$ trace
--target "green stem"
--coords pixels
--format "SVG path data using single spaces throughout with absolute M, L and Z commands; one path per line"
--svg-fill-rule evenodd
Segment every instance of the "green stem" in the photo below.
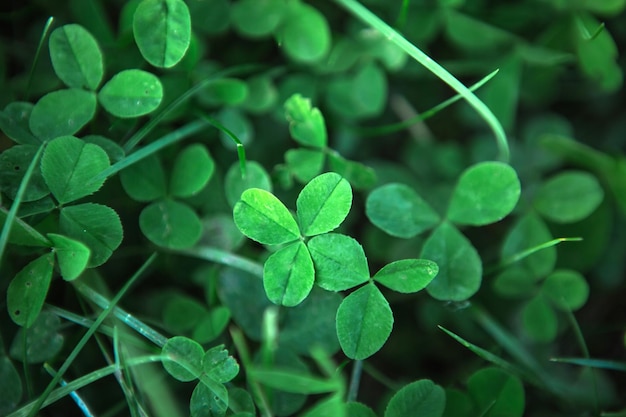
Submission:
M 350 402 L 356 401 L 358 393 L 363 367 L 363 360 L 355 360 L 353 363 L 351 378 L 348 392 L 347 401 Z
M 499 151 L 499 158 L 505 162 L 509 162 L 510 154 L 507 139 L 503 127 L 488 107 L 472 92 L 449 72 L 401 35 L 395 30 L 370 11 L 355 0 L 334 0 L 340 4 L 365 23 L 373 27 L 435 75 L 459 93 L 479 114 L 489 125 L 495 136 Z
M 54 389 L 70 366 L 78 355 L 89 339 L 96 331 L 98 327 L 112 311 L 116 305 L 129 289 L 132 284 L 143 274 L 156 258 L 157 254 L 155 252 L 140 268 L 126 283 L 111 301 L 107 307 L 102 311 L 92 326 L 87 331 L 76 345 L 57 372 L 40 397 L 34 403 L 33 407 L 28 415 L 30 417 L 34 417 L 45 402 L 48 397 Z

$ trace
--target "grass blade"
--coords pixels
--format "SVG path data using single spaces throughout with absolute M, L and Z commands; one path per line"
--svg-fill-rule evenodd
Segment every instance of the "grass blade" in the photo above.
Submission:
M 606 369 L 621 372 L 626 372 L 626 362 L 623 362 L 611 360 L 598 359 L 590 358 L 575 358 L 567 357 L 565 358 L 551 358 L 550 361 L 554 362 L 571 364 L 585 367 Z
M 508 162 L 510 157 L 510 153 L 506 135 L 502 126 L 490 109 L 472 92 L 456 78 L 422 51 L 370 11 L 355 0 L 334 0 L 340 4 L 361 20 L 374 28 L 412 57 L 427 69 L 451 87 L 463 97 L 479 114 L 489 125 L 495 136 L 499 151 L 499 159 L 504 162 Z

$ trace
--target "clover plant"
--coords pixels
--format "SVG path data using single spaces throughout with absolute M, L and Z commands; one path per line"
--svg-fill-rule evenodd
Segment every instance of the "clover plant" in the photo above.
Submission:
M 9 5 L 0 15 L 0 290 L 0 416 L 100 415 L 224 417 L 283 416 L 322 417 L 443 417 L 551 415 L 624 416 L 626 409 L 623 395 L 626 339 L 623 308 L 626 197 L 621 45 L 625 40 L 625 1 L 524 0 L 515 4 L 479 1 L 285 0 L 70 0 Z

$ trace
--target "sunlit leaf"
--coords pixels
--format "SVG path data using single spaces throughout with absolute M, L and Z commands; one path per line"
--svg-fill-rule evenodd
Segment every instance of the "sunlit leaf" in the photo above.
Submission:
M 287 208 L 274 195 L 267 191 L 256 188 L 252 188 L 242 192 L 240 201 L 235 204 L 233 211 L 235 223 L 242 233 L 252 239 L 261 243 L 273 245 L 285 243 L 298 239 L 300 236 L 300 232 L 297 223 Z
M 315 266 L 315 277 L 317 285 L 329 291 L 341 291 L 354 287 L 367 281 L 370 277 L 369 269 L 366 257 L 362 247 L 355 239 L 345 235 L 333 233 L 327 233 L 312 238 L 308 243 L 308 247 Z
M 325 122 L 323 117 L 318 108 L 312 107 L 310 99 L 305 98 L 299 94 L 294 94 L 284 103 L 285 111 L 285 115 L 289 124 L 289 130 L 293 139 L 303 145 L 319 148 L 324 148 L 327 143 L 327 138 Z
M 160 104 L 163 97 L 163 88 L 159 79 L 154 75 L 146 71 L 135 69 L 128 69 L 120 72 L 113 76 L 101 89 L 98 94 L 98 100 L 105 110 L 115 116 L 122 118 L 132 118 L 142 116 L 148 114 L 157 109 Z
M 436 263 L 423 259 L 406 259 L 393 262 L 386 265 L 373 276 L 373 279 L 391 289 L 403 293 L 411 293 L 419 291 L 426 287 L 436 276 L 439 269 Z
M 296 242 L 285 247 L 272 254 L 266 261 L 264 266 L 263 279 L 264 286 L 267 296 L 273 303 L 290 307 L 295 306 L 302 302 L 312 289 L 315 277 L 313 262 L 305 244 L 302 242 Z
M 352 203 L 352 191 L 349 183 L 339 175 L 335 173 L 329 172 L 318 176 L 309 182 L 300 193 L 296 202 L 297 208 L 297 215 L 299 222 L 300 228 L 305 236 L 311 236 L 331 231 L 338 227 L 348 214 Z
M 91 252 L 87 246 L 80 242 L 62 235 L 50 233 L 46 235 L 53 245 L 53 250 L 56 256 L 61 274 L 64 279 L 68 281 L 75 279 L 84 271 L 88 264 Z

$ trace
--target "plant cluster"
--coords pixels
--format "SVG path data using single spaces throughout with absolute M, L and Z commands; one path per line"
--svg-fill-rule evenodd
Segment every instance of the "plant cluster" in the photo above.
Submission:
M 66 6 L 38 0 L 0 15 L 16 25 L 1 33 L 0 56 L 0 289 L 0 416 L 102 415 L 223 417 L 290 416 L 312 417 L 624 416 L 625 333 L 622 309 L 626 242 L 626 157 L 614 151 L 624 144 L 626 125 L 618 117 L 623 75 L 616 41 L 626 41 L 625 1 L 526 0 L 513 5 L 481 0 L 400 1 L 206 0 L 69 0 Z

